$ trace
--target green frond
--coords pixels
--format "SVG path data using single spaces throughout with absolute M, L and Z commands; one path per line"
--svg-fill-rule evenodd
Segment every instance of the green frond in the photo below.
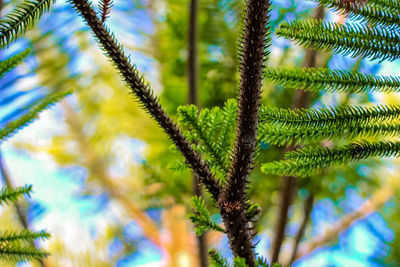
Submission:
M 199 116 L 198 113 L 199 113 L 197 107 L 193 105 L 187 106 L 179 106 L 177 111 L 179 119 L 179 123 L 182 125 L 187 126 L 193 131 L 189 131 L 190 136 L 186 135 L 188 139 L 197 139 L 198 144 L 196 144 L 201 152 L 205 152 L 210 156 L 212 165 L 216 166 L 218 170 L 225 174 L 229 171 L 224 161 L 223 156 L 224 156 L 218 149 L 214 140 L 214 137 L 216 133 L 215 126 L 212 122 L 213 119 L 211 111 L 207 109 L 203 109 Z
M 320 147 L 309 146 L 300 150 L 290 151 L 285 154 L 285 158 L 290 160 L 307 161 L 316 161 L 320 162 L 325 166 L 335 163 L 341 163 L 364 159 L 376 156 L 381 157 L 398 157 L 400 154 L 400 142 L 383 141 L 374 143 L 366 141 L 361 141 L 363 142 L 355 143 L 331 149 Z
M 333 70 L 322 68 L 268 68 L 265 72 L 265 78 L 274 81 L 278 84 L 286 87 L 298 89 L 299 88 L 309 91 L 343 92 L 350 93 L 369 92 L 373 91 L 378 92 L 400 92 L 400 77 L 388 76 L 379 76 L 363 74 L 358 72 L 353 72 L 341 70 Z
M 0 205 L 17 200 L 20 196 L 25 194 L 29 196 L 32 190 L 32 185 L 26 185 L 22 187 L 17 187 L 13 188 L 7 187 L 2 188 L 0 192 Z
M 0 258 L 9 261 L 17 262 L 34 260 L 35 259 L 41 259 L 46 257 L 50 254 L 40 249 L 34 248 L 36 247 L 23 247 L 15 244 L 4 242 L 0 242 Z
M 266 259 L 262 257 L 257 257 L 256 262 L 257 263 L 259 267 L 269 267 L 269 264 L 268 264 Z
M 39 1 L 28 0 L 19 5 L 12 11 L 5 16 L 5 18 L 0 20 L 0 47 L 4 47 L 9 46 L 11 42 L 15 41 L 17 37 L 26 32 L 27 29 L 31 26 L 47 11 L 48 11 L 54 0 L 37 0 Z
M 261 213 L 261 207 L 257 203 L 253 203 L 249 202 L 249 205 L 246 211 L 246 216 L 249 220 L 253 220 L 256 217 Z
M 66 96 L 72 93 L 72 90 L 67 91 L 52 93 L 47 96 L 39 103 L 28 112 L 17 119 L 8 123 L 5 127 L 0 130 L 0 142 L 8 138 L 14 134 L 19 130 L 27 125 L 31 122 L 37 117 L 39 113 L 59 101 Z
M 355 24 L 339 24 L 330 22 L 326 22 L 314 20 L 308 20 L 304 21 L 296 20 L 289 23 L 287 22 L 282 23 L 277 31 L 277 35 L 292 40 L 301 45 L 315 49 L 322 50 L 331 51 L 355 57 L 359 56 L 365 58 L 385 60 L 394 60 L 400 56 L 400 44 L 399 40 L 400 36 L 396 31 L 381 27 L 365 27 Z
M 394 11 L 400 11 L 400 1 L 398 0 L 374 0 L 373 3 L 374 5 L 378 5 Z
M 400 6 L 397 6 L 397 9 L 387 8 L 387 5 L 380 5 L 379 2 L 371 1 L 362 6 L 355 4 L 350 3 L 346 5 L 344 5 L 342 0 L 318 0 L 318 2 L 325 7 L 332 8 L 340 14 L 343 15 L 345 14 L 349 16 L 349 19 L 356 19 L 354 20 L 362 19 L 366 22 L 372 25 L 376 25 L 379 24 L 386 27 L 400 28 Z M 385 4 L 386 1 L 380 1 Z M 394 7 L 393 5 L 390 6 Z
M 238 108 L 237 107 L 237 101 L 234 99 L 230 99 L 225 102 L 223 109 L 223 119 L 220 132 L 216 140 L 216 151 L 220 151 L 222 155 L 225 168 L 223 169 L 228 169 L 231 162 L 231 158 L 230 157 L 232 152 L 231 152 L 234 146 L 235 130 L 237 115 Z
M 28 48 L 22 52 L 15 55 L 10 58 L 0 62 L 0 77 L 4 76 L 5 72 L 6 73 L 17 66 L 18 65 L 23 62 L 23 61 L 29 54 L 31 50 Z
M 246 265 L 246 260 L 244 258 L 240 257 L 235 257 L 233 263 L 233 267 L 248 267 L 247 263 Z
M 3 242 L 23 241 L 27 241 L 39 239 L 46 239 L 50 238 L 50 234 L 46 232 L 43 230 L 39 232 L 34 232 L 28 229 L 24 229 L 19 232 L 9 232 L 1 233 L 0 236 L 0 243 Z
M 189 215 L 189 219 L 196 225 L 195 227 L 195 231 L 198 236 L 202 235 L 205 231 L 209 230 L 213 230 L 225 233 L 225 230 L 220 226 L 217 223 L 213 222 L 209 213 L 202 198 L 198 196 L 194 196 L 192 199 L 192 205 L 194 209 L 194 213 L 190 214 Z
M 317 173 L 322 169 L 332 166 L 373 157 L 398 157 L 400 154 L 400 142 L 380 141 L 382 142 L 371 142 L 363 141 L 358 143 L 354 143 L 347 145 L 331 149 L 319 147 L 307 147 L 300 150 L 292 151 L 285 154 L 286 160 L 279 161 L 263 164 L 261 168 L 263 172 L 279 175 L 287 175 L 306 176 Z
M 211 249 L 208 251 L 210 258 L 210 267 L 230 267 L 227 260 L 215 249 Z
M 273 145 L 282 146 L 292 144 L 296 145 L 320 142 L 327 139 L 342 139 L 344 138 L 353 139 L 357 137 L 371 137 L 398 136 L 400 132 L 400 123 L 396 122 L 392 122 L 388 123 L 384 122 L 372 123 L 348 125 L 342 128 L 330 127 L 324 127 L 326 126 L 302 129 L 290 128 L 265 124 L 260 125 L 259 130 L 259 139 L 265 142 Z
M 262 106 L 260 110 L 260 123 L 271 123 L 277 126 L 285 126 L 289 128 L 303 129 L 321 127 L 327 127 L 341 129 L 357 124 L 366 124 L 370 122 L 388 122 L 392 120 L 397 119 L 400 114 L 400 106 L 396 105 L 383 106 L 378 105 L 373 107 L 351 106 L 332 107 L 319 109 L 294 109 L 296 110 Z

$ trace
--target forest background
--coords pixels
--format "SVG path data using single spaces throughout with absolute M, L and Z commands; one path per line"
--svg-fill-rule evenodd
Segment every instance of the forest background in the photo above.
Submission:
M 20 204 L 32 229 L 46 229 L 53 235 L 50 240 L 37 244 L 50 252 L 51 256 L 41 263 L 25 263 L 18 266 L 177 266 L 198 266 L 198 260 L 196 240 L 192 225 L 186 216 L 191 211 L 192 181 L 190 172 L 177 164 L 179 156 L 161 130 L 126 93 L 126 89 L 115 71 L 101 53 L 81 19 L 67 2 L 60 1 L 41 19 L 40 24 L 2 54 L 5 58 L 30 46 L 33 52 L 23 65 L 6 75 L 1 81 L 1 122 L 5 124 L 51 91 L 74 89 L 74 94 L 41 114 L 40 118 L 2 145 L 1 173 L 16 185 L 34 184 L 34 192 L 29 200 Z M 309 218 L 303 241 L 299 246 L 299 258 L 293 266 L 397 266 L 400 260 L 398 224 L 400 217 L 396 161 L 370 160 L 328 171 L 316 182 L 305 180 L 299 182 L 294 204 L 289 210 L 289 219 L 280 259 L 289 263 L 297 233 L 305 218 Z M 188 93 L 187 65 L 189 1 L 174 0 L 138 1 L 118 0 L 114 5 L 107 23 L 116 34 L 138 67 L 152 83 L 169 113 L 176 117 L 177 106 L 187 103 Z M 226 100 L 236 97 L 238 76 L 237 39 L 243 1 L 202 0 L 199 5 L 198 32 L 199 88 L 200 108 L 222 107 Z M 252 176 L 251 198 L 262 206 L 256 252 L 269 258 L 279 213 L 280 177 L 262 174 L 257 167 Z M 400 69 L 395 63 L 379 63 L 323 53 L 317 53 L 317 65 L 344 69 L 360 69 L 365 73 L 394 74 Z M 274 1 L 272 11 L 272 30 L 282 21 L 315 16 L 316 3 L 301 1 Z M 317 107 L 343 103 L 399 103 L 398 95 L 362 94 L 355 96 L 325 94 L 313 96 L 312 106 Z M 274 36 L 270 64 L 274 66 L 302 66 L 306 51 L 283 39 Z M 291 107 L 295 92 L 266 83 L 263 88 L 263 103 L 282 107 Z M 11 228 L 21 223 L 14 206 L 0 209 L 2 226 Z M 264 162 L 282 158 L 282 148 L 261 144 L 261 156 Z M 209 244 L 228 255 L 227 241 L 221 234 L 209 233 Z M 329 20 L 342 22 L 348 19 L 325 10 L 325 15 Z M 18 2 L 4 3 L 3 15 L 12 9 Z M 5 262 L 0 266 L 16 266 Z

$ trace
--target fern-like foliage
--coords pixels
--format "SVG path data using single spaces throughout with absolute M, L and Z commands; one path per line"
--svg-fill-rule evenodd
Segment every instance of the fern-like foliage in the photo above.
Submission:
M 0 47 L 3 48 L 8 46 L 17 39 L 17 37 L 24 33 L 47 11 L 48 11 L 54 0 L 37 0 L 39 1 L 28 0 L 18 5 L 15 9 L 5 16 L 5 18 L 0 20 Z
M 42 100 L 34 107 L 25 114 L 15 120 L 10 122 L 4 127 L 0 131 L 0 141 L 2 141 L 16 133 L 19 130 L 27 125 L 35 119 L 41 111 L 42 111 L 59 101 L 66 96 L 72 93 L 72 91 L 66 91 L 62 92 L 51 93 Z
M 343 25 L 335 23 L 313 20 L 308 20 L 304 21 L 296 20 L 290 23 L 286 22 L 281 24 L 277 32 L 277 36 L 285 37 L 303 46 L 320 50 L 331 51 L 354 57 L 359 56 L 365 58 L 388 60 L 392 61 L 400 57 L 400 45 L 398 41 L 400 37 L 399 33 L 389 28 L 379 27 L 364 27 L 357 24 L 347 24 Z
M 360 106 L 339 106 L 317 109 L 299 109 L 295 110 L 266 107 L 261 108 L 259 139 L 265 142 L 276 145 L 304 145 L 304 148 L 286 153 L 284 160 L 263 164 L 261 169 L 265 172 L 280 175 L 309 176 L 317 173 L 323 169 L 328 167 L 374 157 L 400 157 L 400 143 L 383 139 L 386 137 L 399 137 L 399 106 L 378 105 L 366 107 Z M 282 23 L 277 31 L 278 36 L 286 37 L 301 45 L 316 49 L 336 52 L 341 54 L 381 60 L 396 60 L 400 55 L 400 2 L 396 0 L 387 0 L 367 1 L 363 4 L 353 1 L 329 0 L 319 0 L 320 5 L 331 8 L 342 14 L 348 14 L 350 19 L 360 20 L 360 24 L 348 23 L 343 25 L 319 20 L 297 20 Z M 387 93 L 400 91 L 400 77 L 394 76 L 379 76 L 343 70 L 335 70 L 312 68 L 302 69 L 298 68 L 276 69 L 271 68 L 264 71 L 265 78 L 285 87 L 314 91 L 343 92 L 347 94 L 358 93 L 381 92 Z M 351 140 L 350 144 L 327 148 L 320 145 L 321 141 L 330 139 L 343 140 Z M 377 141 L 364 141 L 364 137 L 380 139 Z
M 211 249 L 208 251 L 210 258 L 210 267 L 230 267 L 230 266 L 227 260 L 215 249 Z
M 229 166 L 231 159 L 231 153 L 233 146 L 234 130 L 237 114 L 237 103 L 233 100 L 228 100 L 222 108 L 216 107 L 212 109 L 203 109 L 199 111 L 196 106 L 192 105 L 186 106 L 180 106 L 178 109 L 179 124 L 188 129 L 184 134 L 192 143 L 196 150 L 200 153 L 204 155 L 207 162 L 212 168 L 218 172 L 221 179 L 225 178 L 229 170 Z
M 276 69 L 270 68 L 265 71 L 265 77 L 284 87 L 297 89 L 300 88 L 309 91 L 343 92 L 348 93 L 375 92 L 383 92 L 387 93 L 400 91 L 400 78 L 392 76 L 381 76 L 369 75 L 358 72 L 353 72 L 342 70 L 333 70 L 322 68 L 298 68 Z
M 111 0 L 103 0 L 99 2 L 100 12 L 100 21 L 104 23 L 107 19 L 111 11 L 112 5 L 113 5 L 113 1 Z
M 205 231 L 209 230 L 213 230 L 221 232 L 225 232 L 225 230 L 211 219 L 211 217 L 205 205 L 204 200 L 200 197 L 195 195 L 192 199 L 192 205 L 194 209 L 194 213 L 193 213 L 189 215 L 189 219 L 196 225 L 195 227 L 195 231 L 198 236 L 202 235 Z
M 42 240 L 50 238 L 50 234 L 45 231 L 35 232 L 31 231 L 27 229 L 22 229 L 24 230 L 18 231 L 0 233 L 0 258 L 6 260 L 16 262 L 26 261 L 36 259 L 40 259 L 48 256 L 48 253 L 40 249 L 35 248 L 31 245 L 34 240 L 38 239 L 42 239 Z M 0 204 L 3 205 L 10 202 L 15 202 L 20 196 L 25 195 L 29 196 L 32 190 L 32 186 L 30 185 L 28 186 L 12 188 L 6 187 L 1 190 L 0 195 Z
M 32 186 L 30 185 L 28 186 L 12 188 L 8 187 L 4 187 L 0 192 L 0 205 L 2 205 L 7 204 L 7 203 L 16 201 L 21 195 L 25 195 L 24 194 L 29 196 L 32 190 Z
M 29 54 L 30 53 L 30 49 L 28 48 L 22 52 L 17 54 L 6 60 L 0 62 L 0 78 L 7 72 L 11 70 L 21 63 Z

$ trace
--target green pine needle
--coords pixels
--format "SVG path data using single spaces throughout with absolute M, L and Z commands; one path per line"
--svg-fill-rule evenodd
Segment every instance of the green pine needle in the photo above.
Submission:
M 312 20 L 301 21 L 296 19 L 295 21 L 282 23 L 277 31 L 277 35 L 292 40 L 301 45 L 315 49 L 322 50 L 331 51 L 354 57 L 358 57 L 392 61 L 400 57 L 400 41 L 399 43 L 400 34 L 396 31 L 382 27 L 364 27 L 357 24 L 341 24 Z
M 209 213 L 202 198 L 198 196 L 194 196 L 192 199 L 192 205 L 194 209 L 194 213 L 189 214 L 189 219 L 196 225 L 195 228 L 195 232 L 198 236 L 202 235 L 205 231 L 209 230 L 213 230 L 225 233 L 225 230 L 220 226 L 217 223 L 213 222 Z
M 363 5 L 355 4 L 352 2 L 344 6 L 342 0 L 318 0 L 319 3 L 325 7 L 332 8 L 340 14 L 344 14 L 348 15 L 349 19 L 357 20 L 362 19 L 366 22 L 373 25 L 381 25 L 384 27 L 391 27 L 400 28 L 400 7 L 398 4 L 397 8 L 393 8 L 394 7 L 391 1 L 370 1 Z M 388 8 L 386 4 L 387 2 L 392 8 Z
M 29 54 L 31 50 L 28 48 L 22 52 L 15 55 L 10 58 L 0 62 L 0 79 L 6 73 L 17 66 L 18 65 L 23 62 L 23 61 Z
M 373 107 L 351 106 L 332 107 L 319 109 L 294 109 L 296 110 L 262 106 L 260 110 L 260 122 L 273 124 L 277 126 L 284 126 L 295 129 L 300 129 L 326 127 L 340 129 L 348 128 L 351 125 L 364 124 L 364 125 L 370 122 L 388 122 L 392 120 L 397 119 L 400 114 L 400 106 L 396 105 L 392 105 L 386 106 L 382 105 L 372 106 Z
M 215 249 L 211 249 L 208 251 L 210 258 L 210 267 L 230 267 L 227 260 L 216 250 Z
M 3 242 L 24 241 L 29 241 L 39 239 L 43 239 L 41 240 L 47 239 L 51 237 L 49 233 L 48 233 L 43 230 L 39 232 L 34 232 L 30 230 L 26 229 L 24 229 L 19 232 L 5 232 L 1 234 L 0 235 L 0 243 Z
M 247 263 L 246 265 L 246 260 L 244 258 L 240 257 L 236 257 L 234 258 L 233 267 L 248 267 Z
M 49 254 L 43 250 L 32 247 L 24 247 L 17 244 L 2 242 L 0 242 L 0 258 L 4 259 L 5 260 L 15 262 L 30 261 L 35 259 L 39 259 L 46 258 Z
M 40 0 L 38 1 L 28 0 L 19 5 L 12 11 L 5 16 L 5 18 L 0 20 L 0 47 L 7 47 L 11 43 L 17 39 L 17 37 L 26 32 L 43 14 L 48 11 L 54 0 Z
M 30 123 L 35 119 L 36 119 L 39 113 L 59 101 L 66 96 L 73 92 L 70 90 L 66 91 L 53 93 L 47 96 L 28 112 L 17 119 L 8 123 L 5 127 L 0 130 L 0 142 L 5 140 L 5 139 L 10 137 L 14 134 L 19 130 L 26 126 Z
M 0 192 L 0 205 L 17 200 L 20 196 L 25 194 L 26 195 L 30 196 L 30 194 L 32 191 L 32 185 L 26 185 L 22 187 L 17 187 L 13 188 L 7 187 L 2 188 Z
M 278 84 L 286 87 L 298 89 L 299 88 L 309 91 L 343 92 L 349 93 L 372 92 L 383 92 L 387 93 L 392 92 L 400 92 L 400 77 L 367 75 L 357 72 L 353 72 L 341 70 L 333 70 L 322 68 L 280 68 L 276 69 L 272 68 L 268 68 L 264 73 L 265 78 L 275 81 Z

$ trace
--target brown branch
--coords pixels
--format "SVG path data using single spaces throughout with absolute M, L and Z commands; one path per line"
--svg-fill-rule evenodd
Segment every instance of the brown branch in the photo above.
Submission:
M 253 159 L 256 146 L 259 109 L 262 80 L 262 74 L 265 57 L 265 49 L 267 45 L 267 34 L 268 30 L 267 25 L 269 18 L 269 8 L 270 4 L 269 0 L 248 0 L 246 4 L 245 25 L 244 25 L 241 51 L 240 82 L 239 109 L 238 114 L 235 146 L 235 150 L 231 166 L 226 183 L 226 187 L 220 197 L 218 203 L 227 233 L 230 246 L 233 253 L 234 257 L 238 256 L 246 259 L 247 264 L 251 267 L 255 266 L 255 255 L 253 247 L 253 237 L 246 214 L 246 190 L 249 174 L 253 167 Z
M 304 216 L 301 225 L 296 234 L 294 247 L 293 248 L 289 264 L 292 265 L 295 259 L 300 242 L 304 235 L 306 227 L 309 221 L 314 202 L 314 195 L 310 192 L 305 201 L 304 208 Z
M 192 104 L 198 106 L 198 62 L 197 39 L 198 25 L 197 21 L 198 13 L 198 0 L 191 0 L 189 10 L 189 18 L 188 41 L 188 79 L 189 87 L 188 100 L 188 104 Z M 202 233 L 204 234 L 197 236 L 197 244 L 199 261 L 201 267 L 208 267 L 208 255 L 207 236 L 207 232 Z M 202 196 L 203 194 L 200 182 L 198 177 L 194 172 L 192 175 L 192 179 L 193 195 L 198 196 Z
M 377 211 L 382 205 L 388 201 L 390 197 L 394 194 L 399 187 L 400 183 L 397 178 L 394 177 L 389 180 L 385 186 L 377 191 L 368 199 L 356 210 L 349 214 L 345 215 L 330 227 L 323 233 L 313 238 L 309 241 L 301 245 L 295 257 L 295 260 L 299 259 L 311 253 L 316 249 L 326 245 L 337 238 L 340 234 L 348 229 L 352 225 L 358 221 Z
M 292 203 L 294 195 L 296 191 L 296 177 L 282 177 L 280 193 L 280 206 L 278 218 L 276 224 L 275 236 L 273 241 L 272 250 L 271 262 L 273 263 L 278 262 L 279 258 L 280 251 L 282 246 L 285 234 L 285 230 L 287 223 L 288 210 Z M 295 96 L 292 108 L 305 108 L 308 104 L 308 100 L 310 96 L 310 92 L 302 90 L 297 90 Z M 315 67 L 316 63 L 316 59 L 317 53 L 315 50 L 307 49 L 305 57 L 303 64 L 304 67 Z M 315 19 L 322 19 L 324 16 L 324 9 L 322 6 L 318 6 L 316 10 Z M 285 149 L 284 153 L 285 152 L 295 149 L 295 146 L 290 146 Z
M 222 189 L 219 181 L 215 178 L 210 169 L 202 159 L 198 153 L 194 151 L 192 147 L 175 124 L 161 106 L 157 98 L 153 94 L 149 86 L 140 75 L 136 68 L 131 63 L 127 56 L 124 54 L 122 46 L 115 39 L 108 29 L 97 17 L 95 12 L 87 0 L 71 0 L 74 6 L 80 13 L 92 30 L 98 41 L 108 56 L 112 61 L 119 71 L 127 84 L 142 105 L 158 123 L 181 152 L 190 166 L 199 177 L 201 181 L 213 196 L 216 201 Z

